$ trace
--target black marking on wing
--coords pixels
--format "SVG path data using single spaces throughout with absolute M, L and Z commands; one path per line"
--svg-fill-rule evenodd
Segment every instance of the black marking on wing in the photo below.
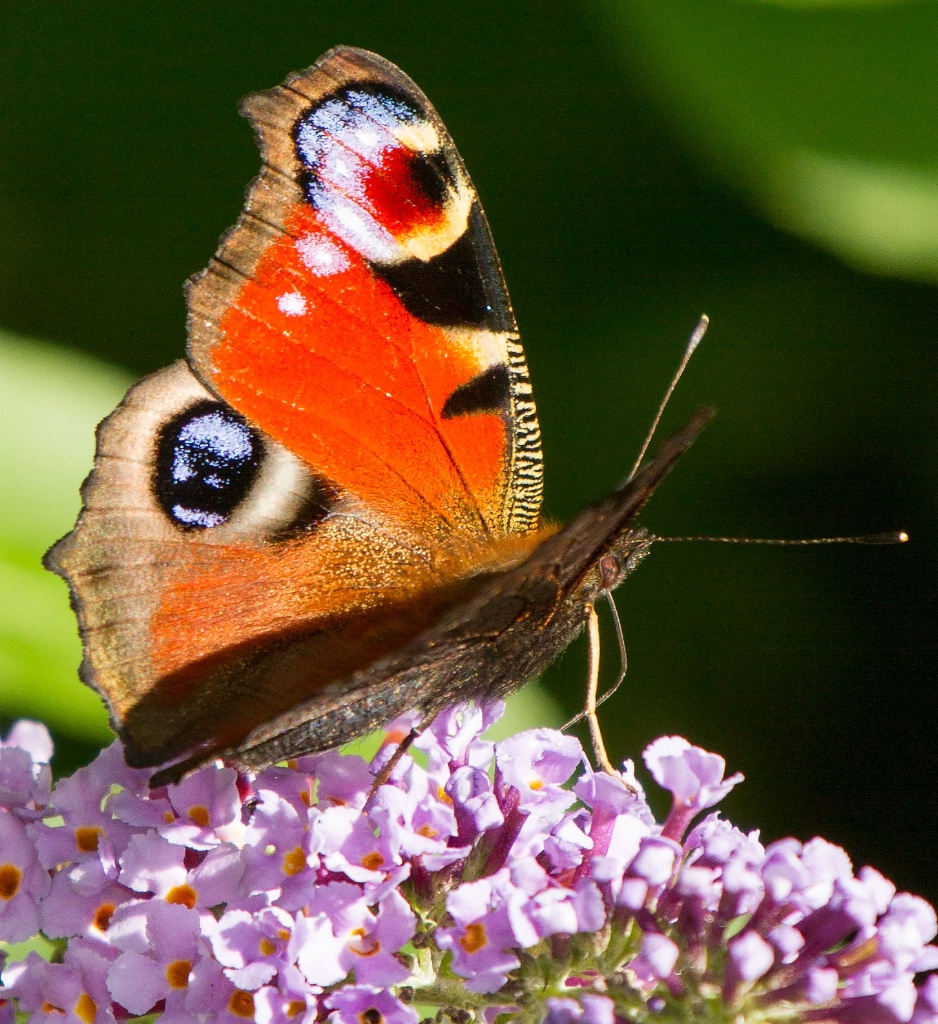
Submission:
M 427 262 L 415 259 L 395 265 L 373 264 L 375 272 L 390 286 L 406 309 L 418 319 L 435 326 L 469 326 L 484 329 L 493 329 L 492 312 L 477 269 L 475 252 L 471 237 L 467 231 L 450 248 Z
M 501 273 L 491 245 L 488 229 L 478 204 L 474 203 L 469 217 L 467 229 L 447 250 L 426 262 L 414 259 L 395 265 L 371 264 L 376 274 L 390 286 L 409 313 L 427 323 L 437 326 L 463 326 L 496 331 L 513 330 L 514 322 L 501 281 Z
M 444 150 L 432 152 L 412 151 L 409 166 L 412 184 L 438 209 L 442 209 L 451 189 L 456 185 L 457 176 Z
M 448 419 L 481 412 L 490 412 L 506 415 L 510 412 L 511 396 L 511 385 L 509 369 L 506 365 L 500 364 L 490 367 L 467 382 L 456 388 L 446 401 L 441 412 L 441 419 Z

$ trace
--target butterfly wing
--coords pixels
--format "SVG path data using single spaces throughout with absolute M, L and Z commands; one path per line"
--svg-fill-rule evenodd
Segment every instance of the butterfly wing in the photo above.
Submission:
M 244 105 L 260 136 L 265 168 L 249 190 L 246 209 L 208 267 L 189 284 L 189 367 L 179 363 L 138 384 L 99 429 L 95 467 L 83 491 L 84 507 L 76 529 L 50 552 L 46 564 L 69 581 L 85 644 L 82 678 L 103 694 L 132 764 L 155 764 L 198 750 L 200 760 L 237 747 L 245 735 L 302 703 L 313 719 L 319 694 L 404 645 L 461 598 L 467 576 L 519 561 L 536 544 L 541 485 L 539 436 L 524 360 L 489 231 L 462 162 L 430 103 L 394 65 L 361 51 L 338 48 L 276 89 L 249 98 Z
M 537 525 L 541 494 L 540 439 L 523 352 L 488 226 L 462 161 L 434 108 L 410 79 L 380 56 L 340 47 L 273 90 L 249 97 L 242 107 L 257 131 L 265 166 L 249 190 L 245 212 L 204 273 L 189 288 L 189 361 L 207 386 L 340 487 L 421 533 L 525 533 Z

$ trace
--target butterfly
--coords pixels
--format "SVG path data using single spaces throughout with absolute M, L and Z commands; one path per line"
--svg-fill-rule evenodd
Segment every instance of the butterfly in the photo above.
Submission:
M 543 520 L 540 434 L 528 371 L 489 227 L 460 156 L 430 101 L 399 68 L 364 50 L 338 46 L 279 87 L 247 97 L 241 108 L 256 130 L 263 161 L 241 214 L 206 269 L 187 282 L 188 357 L 138 382 L 98 429 L 95 460 L 76 527 L 47 553 L 46 566 L 67 580 L 84 645 L 81 679 L 102 695 L 130 766 L 165 766 L 151 781 L 160 785 L 218 757 L 251 769 L 339 745 L 412 710 L 426 722 L 447 705 L 500 698 L 540 673 L 582 628 L 598 596 L 633 571 L 655 538 L 633 521 L 657 485 L 703 428 L 711 413 L 702 409 L 622 486 L 559 529 Z

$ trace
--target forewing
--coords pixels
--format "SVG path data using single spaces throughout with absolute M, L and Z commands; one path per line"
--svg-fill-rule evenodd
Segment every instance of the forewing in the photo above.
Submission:
M 410 527 L 415 534 L 444 538 L 456 533 L 498 536 L 533 531 L 538 521 L 541 492 L 540 438 L 523 353 L 488 226 L 462 161 L 440 119 L 423 93 L 397 67 L 366 51 L 339 47 L 277 88 L 248 97 L 243 106 L 258 135 L 264 166 L 248 193 L 245 211 L 207 268 L 189 286 L 189 360 L 204 383 L 262 429 L 363 504 Z

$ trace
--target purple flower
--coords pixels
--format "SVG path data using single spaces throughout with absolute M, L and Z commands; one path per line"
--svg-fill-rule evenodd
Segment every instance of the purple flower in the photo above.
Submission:
M 491 710 L 464 708 L 447 711 L 415 741 L 419 759 L 403 756 L 388 783 L 372 793 L 375 775 L 391 754 L 388 746 L 372 762 L 332 752 L 252 775 L 205 768 L 176 785 L 149 791 L 146 774 L 125 767 L 117 744 L 49 793 L 48 746 L 40 729 L 20 726 L 0 748 L 0 935 L 18 942 L 40 928 L 65 951 L 55 964 L 36 955 L 0 963 L 0 1024 L 12 1024 L 13 1006 L 33 1019 L 90 1024 L 155 1014 L 162 1024 L 301 1024 L 415 1024 L 428 1008 L 458 1022 L 471 1013 L 487 1024 L 505 1015 L 570 1024 L 714 1019 L 765 1024 L 938 1024 L 938 921 L 931 905 L 895 887 L 872 868 L 854 869 L 845 851 L 821 839 L 784 839 L 766 846 L 712 812 L 693 824 L 741 779 L 725 776 L 724 760 L 673 736 L 654 742 L 644 756 L 653 777 L 673 795 L 665 824 L 657 824 L 630 767 L 610 776 L 590 770 L 576 741 L 550 730 L 535 730 L 494 745 L 480 737 L 494 718 Z M 412 726 L 406 719 L 395 742 Z
M 41 809 L 49 803 L 51 780 L 51 772 L 47 763 L 34 761 L 31 751 L 18 745 L 0 745 L 0 811 L 7 811 L 16 815 L 22 820 L 31 820 L 41 816 Z
M 430 759 L 430 774 L 436 776 L 445 765 L 449 775 L 460 767 L 469 766 L 487 769 L 494 755 L 494 744 L 481 739 L 486 730 L 500 718 L 504 710 L 503 702 L 495 702 L 483 708 L 471 705 L 459 705 L 443 711 L 436 717 L 427 730 L 418 737 L 415 743 L 418 749 L 426 750 Z
M 378 885 L 384 881 L 388 873 L 393 871 L 403 863 L 394 835 L 388 828 L 376 830 L 370 817 L 363 816 L 361 811 L 350 807 L 336 806 L 323 811 L 312 824 L 312 844 L 320 855 L 324 865 L 331 872 L 345 876 L 355 883 Z
M 500 827 L 504 822 L 504 815 L 494 794 L 488 774 L 483 770 L 469 766 L 460 766 L 451 776 L 445 788 L 446 795 L 451 799 L 459 837 L 463 842 L 472 842 L 483 832 Z
M 344 755 L 336 750 L 301 760 L 297 764 L 301 779 L 316 780 L 318 806 L 323 809 L 333 806 L 349 806 L 361 809 L 365 803 L 374 777 L 367 762 L 358 755 Z M 262 775 L 266 779 L 272 776 L 282 785 L 289 785 L 289 777 L 297 777 L 297 772 L 288 772 L 278 769 L 272 769 Z M 309 780 L 306 786 L 306 792 L 311 797 Z
M 24 750 L 36 765 L 48 764 L 51 760 L 53 752 L 53 745 L 51 737 L 46 726 L 40 723 L 23 719 L 14 724 L 5 740 L 0 739 L 0 749 L 7 748 L 16 748 Z
M 295 771 L 287 772 L 272 770 L 262 778 L 257 778 L 250 818 L 245 828 L 240 858 L 245 869 L 238 888 L 248 897 L 277 893 L 277 905 L 294 912 L 305 903 L 310 887 L 315 884 L 320 861 L 310 848 L 310 808 L 304 800 L 309 798 L 309 780 Z
M 493 993 L 503 986 L 509 973 L 521 965 L 513 948 L 519 944 L 509 916 L 508 904 L 520 890 L 512 883 L 508 869 L 502 869 L 490 878 L 465 883 L 448 894 L 445 907 L 454 922 L 453 926 L 439 929 L 434 937 L 441 950 L 450 950 L 453 955 L 453 971 L 466 980 L 467 989 L 474 992 Z
M 548 729 L 537 729 L 508 738 L 496 746 L 496 763 L 502 783 L 515 789 L 519 794 L 519 805 L 522 809 L 568 807 L 573 801 L 573 795 L 564 785 L 578 766 L 583 763 L 582 749 L 576 739 Z
M 106 982 L 107 971 L 110 963 L 107 957 L 86 947 L 75 945 L 66 950 L 62 963 L 49 963 L 33 952 L 24 961 L 12 964 L 4 970 L 4 984 L 14 988 L 19 1011 L 33 1014 L 31 1020 L 50 1020 L 67 1024 L 114 1024 L 115 1016 Z
M 330 882 L 315 889 L 311 894 L 308 912 L 297 919 L 290 950 L 291 957 L 311 984 L 325 987 L 342 981 L 354 970 L 356 981 L 385 987 L 403 982 L 409 974 L 394 954 L 412 938 L 415 924 L 413 912 L 399 893 L 395 889 L 383 900 L 376 915 L 368 906 L 368 899 L 360 887 L 344 882 Z
M 27 835 L 27 827 L 11 813 L 0 810 L 0 940 L 11 942 L 25 941 L 39 931 L 39 902 L 49 891 L 51 884 L 50 877 L 39 861 L 35 847 Z
M 298 969 L 290 964 L 284 964 L 279 967 L 275 981 L 252 994 L 256 1024 L 311 1024 L 321 1017 L 319 1011 L 320 1006 L 319 995 L 309 984 Z
M 398 858 L 416 860 L 430 870 L 436 871 L 466 856 L 470 850 L 464 846 L 450 846 L 450 841 L 458 832 L 457 820 L 451 802 L 444 799 L 438 787 L 427 773 L 411 761 L 399 778 L 400 787 L 383 785 L 375 795 L 370 808 L 370 816 L 395 852 Z
M 660 737 L 646 749 L 643 756 L 646 766 L 658 784 L 673 794 L 672 811 L 662 830 L 662 834 L 671 838 L 682 836 L 693 817 L 700 811 L 716 804 L 736 785 L 744 779 L 740 772 L 724 780 L 725 760 L 719 756 L 695 747 L 680 736 Z
M 225 974 L 238 988 L 253 991 L 268 983 L 277 975 L 281 968 L 291 964 L 288 948 L 294 932 L 294 918 L 278 906 L 268 906 L 254 913 L 244 910 L 232 910 L 225 912 L 215 924 L 209 923 L 206 928 L 215 958 L 226 968 Z
M 365 1022 L 379 1024 L 417 1024 L 418 1014 L 386 990 L 372 988 L 355 984 L 332 994 L 326 1001 L 326 1005 L 333 1011 L 329 1017 L 330 1024 L 361 1024 Z
M 772 946 L 755 931 L 746 931 L 728 943 L 729 958 L 735 976 L 742 982 L 753 982 L 765 976 L 773 965 L 775 958 L 775 952 Z
M 244 868 L 239 852 L 233 845 L 218 846 L 196 861 L 193 867 L 187 867 L 187 854 L 185 848 L 170 843 L 153 831 L 133 836 L 120 860 L 121 869 L 118 878 L 121 883 L 138 894 L 158 897 L 169 902 L 192 908 L 208 909 L 228 902 L 236 895 Z
M 132 1015 L 150 1013 L 158 1002 L 162 1002 L 167 1014 L 184 1013 L 194 966 L 209 955 L 208 944 L 201 935 L 201 924 L 198 913 L 185 907 L 156 900 L 151 904 L 125 907 L 113 917 L 111 943 L 122 951 L 108 968 L 107 987 L 116 1004 Z
M 642 937 L 640 953 L 632 962 L 633 968 L 646 984 L 671 977 L 680 955 L 680 948 L 673 940 L 658 932 L 648 931 Z
M 175 821 L 167 822 L 160 830 L 163 837 L 172 843 L 198 850 L 215 848 L 230 834 L 232 839 L 240 834 L 241 814 L 241 801 L 237 787 L 237 773 L 231 768 L 210 769 L 193 773 L 168 789 L 168 800 L 176 817 Z M 236 825 L 232 836 L 231 825 Z
M 614 1002 L 606 996 L 585 994 L 578 999 L 562 997 L 549 997 L 547 1000 L 545 1024 L 613 1024 L 616 1018 Z
M 118 907 L 138 897 L 136 893 L 115 881 L 116 870 L 108 871 L 100 861 L 95 860 L 83 864 L 64 866 L 52 876 L 50 890 L 42 901 L 40 922 L 42 931 L 48 938 L 67 938 L 78 936 L 106 941 L 104 936 Z
M 905 893 L 895 896 L 889 903 L 882 916 L 876 924 L 876 935 L 879 952 L 900 970 L 922 970 L 918 962 L 923 957 L 925 949 L 934 949 L 925 945 L 933 940 L 938 932 L 935 909 L 921 898 Z
M 36 828 L 32 832 L 41 864 L 50 870 L 64 863 L 82 862 L 99 858 L 113 862 L 122 851 L 133 834 L 133 827 L 114 817 L 107 805 L 114 786 L 135 788 L 139 778 L 145 778 L 144 773 L 135 773 L 125 765 L 119 745 L 114 744 L 99 755 L 91 765 L 80 769 L 71 777 L 59 780 L 53 791 L 51 800 L 56 812 L 63 820 L 61 826 Z

